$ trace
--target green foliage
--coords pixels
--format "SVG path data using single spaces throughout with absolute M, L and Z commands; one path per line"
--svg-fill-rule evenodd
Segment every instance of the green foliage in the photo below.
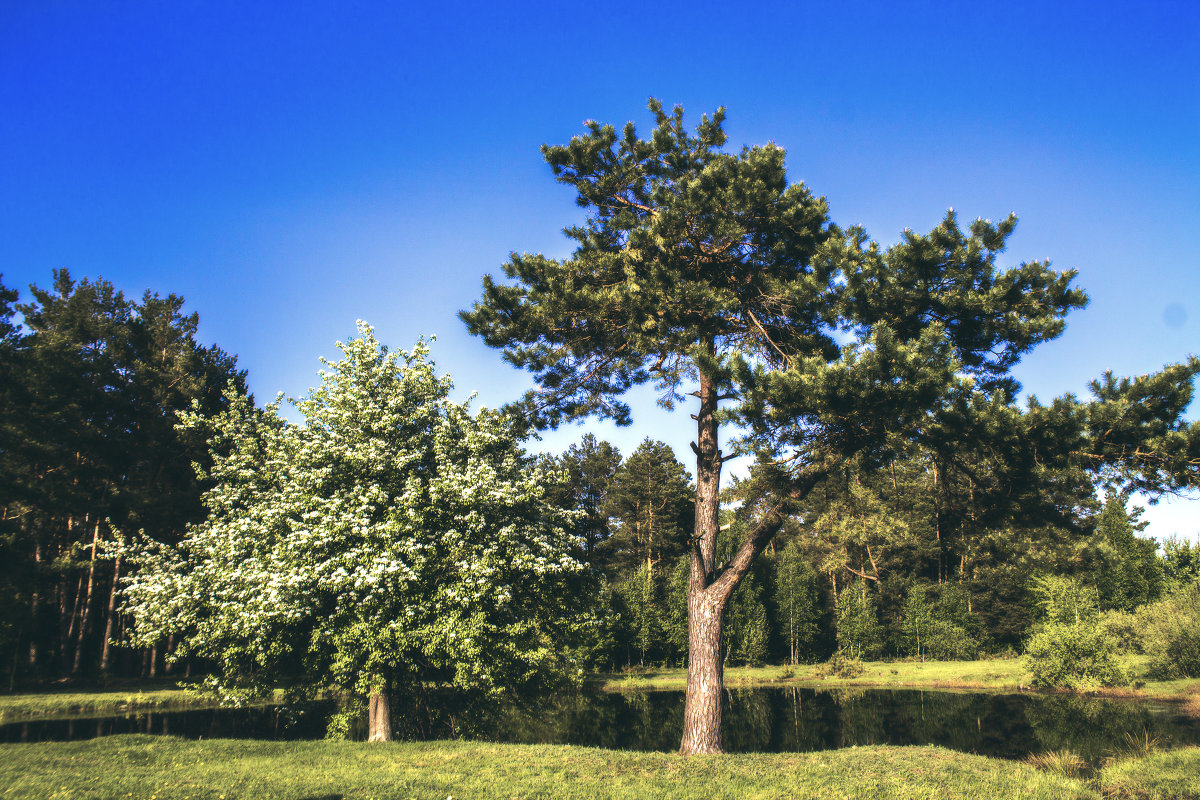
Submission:
M 906 654 L 922 659 L 927 657 L 940 660 L 968 660 L 978 657 L 980 646 L 977 636 L 972 629 L 978 629 L 978 621 L 973 618 L 967 608 L 966 589 L 954 584 L 939 586 L 940 597 L 930 600 L 930 587 L 924 584 L 916 584 L 910 588 L 904 606 L 904 615 L 902 624 L 903 644 Z
M 662 615 L 662 603 L 659 581 L 644 562 L 625 578 L 617 587 L 618 607 L 624 615 L 627 640 L 637 654 L 638 665 L 645 666 L 648 651 L 653 657 L 662 651 L 664 635 Z
M 661 572 L 660 565 L 665 559 L 669 561 L 684 551 L 692 516 L 690 476 L 668 444 L 646 438 L 616 471 L 609 485 L 606 511 L 617 523 L 617 529 L 603 547 L 605 561 L 628 570 L 632 565 L 643 564 L 657 574 Z
M 359 337 L 341 346 L 342 360 L 328 364 L 319 387 L 293 404 L 304 422 L 289 425 L 273 404 L 259 411 L 243 398 L 231 396 L 229 410 L 214 417 L 189 416 L 185 425 L 206 435 L 213 454 L 205 522 L 191 528 L 177 549 L 148 543 L 136 551 L 143 570 L 126 585 L 126 608 L 137 619 L 136 641 L 147 645 L 175 634 L 182 638 L 181 653 L 205 658 L 217 668 L 209 684 L 227 698 L 259 693 L 281 678 L 300 691 L 334 687 L 360 699 L 379 686 L 406 694 L 436 687 L 487 696 L 562 677 L 568 672 L 564 649 L 579 621 L 570 584 L 582 568 L 569 554 L 575 543 L 566 531 L 569 519 L 544 501 L 550 477 L 521 453 L 505 418 L 487 410 L 475 414 L 449 400 L 450 380 L 436 375 L 423 343 L 410 352 L 387 352 L 362 322 Z
M 814 673 L 819 677 L 837 677 L 847 679 L 857 678 L 863 675 L 866 670 L 861 660 L 848 654 L 843 650 L 838 650 L 832 655 L 827 663 L 818 667 Z
M 1141 609 L 1140 616 L 1144 625 L 1143 641 L 1145 652 L 1150 656 L 1149 671 L 1152 676 L 1164 679 L 1192 677 L 1200 677 L 1200 583 L 1193 583 L 1176 591 L 1158 603 Z
M 1140 609 L 1135 612 L 1128 612 L 1116 610 L 1106 611 L 1100 615 L 1099 624 L 1102 631 L 1115 641 L 1119 653 L 1128 653 L 1139 654 L 1144 652 L 1147 609 Z
M 816 574 L 805 558 L 799 543 L 793 539 L 780 551 L 775 562 L 775 619 L 780 638 L 786 643 L 789 663 L 795 664 L 813 657 L 813 646 L 818 633 L 821 613 Z
M 1194 583 L 1200 582 L 1200 546 L 1195 546 L 1188 540 L 1175 536 L 1169 536 L 1163 543 L 1162 567 L 1165 585 L 1175 588 Z
M 850 658 L 871 659 L 878 657 L 884 650 L 884 634 L 877 617 L 875 599 L 864 581 L 858 581 L 844 588 L 838 596 L 836 611 L 837 641 L 839 650 L 845 650 Z
M 1136 533 L 1146 525 L 1134 523 L 1141 510 L 1137 508 L 1132 516 L 1126 511 L 1126 498 L 1114 492 L 1109 494 L 1097 523 L 1096 537 L 1103 543 L 1107 552 L 1095 577 L 1101 608 L 1130 611 L 1155 599 L 1161 594 L 1163 583 L 1162 566 L 1157 556 L 1157 541 L 1137 538 Z
M 187 523 L 202 517 L 201 488 L 191 463 L 208 461 L 204 443 L 176 428 L 177 414 L 196 405 L 206 413 L 217 413 L 227 402 L 221 391 L 230 383 L 244 395 L 244 377 L 229 354 L 197 342 L 198 315 L 184 312 L 182 297 L 146 292 L 139 300 L 128 298 L 106 280 L 74 279 L 66 270 L 55 270 L 50 288 L 31 286 L 29 302 L 17 304 L 18 294 L 0 286 L 0 657 L 13 667 L 9 677 L 47 679 L 63 673 L 77 677 L 140 668 L 141 657 L 125 659 L 106 642 L 118 622 L 108 603 L 118 574 L 129 567 L 113 560 L 115 531 L 138 532 L 164 542 L 177 542 Z
M 595 551 L 611 534 L 608 504 L 609 492 L 621 462 L 620 452 L 607 441 L 598 441 L 592 433 L 586 433 L 579 444 L 569 446 L 555 464 L 565 482 L 552 490 L 553 500 L 559 506 L 581 512 L 574 524 L 575 533 L 582 543 L 582 557 L 585 562 L 592 563 Z
M 726 663 L 737 665 L 760 666 L 766 662 L 770 627 L 763 597 L 764 591 L 758 579 L 751 573 L 737 587 L 726 611 L 726 624 L 723 630 L 723 638 Z
M 1029 589 L 1043 618 L 1026 644 L 1026 663 L 1035 685 L 1084 691 L 1104 686 L 1124 685 L 1127 680 L 1117 661 L 1118 643 L 1101 626 L 1096 589 L 1070 577 L 1051 575 L 1034 578 Z
M 1095 587 L 1085 585 L 1077 579 L 1060 575 L 1046 575 L 1036 577 L 1032 580 L 1029 589 L 1043 620 L 1057 624 L 1095 623 L 1099 616 L 1099 599 Z
M 1030 639 L 1026 648 L 1026 665 L 1032 675 L 1033 683 L 1037 686 L 1085 691 L 1093 690 L 1100 687 L 1124 685 L 1127 680 L 1117 660 L 1117 644 L 1093 621 L 1078 622 L 1047 622 Z

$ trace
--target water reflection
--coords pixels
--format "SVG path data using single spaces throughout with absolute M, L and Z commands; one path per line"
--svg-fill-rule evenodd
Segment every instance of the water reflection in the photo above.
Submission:
M 1200 721 L 1181 716 L 1172 706 L 1125 700 L 1029 694 L 1007 695 L 900 690 L 834 689 L 791 688 L 735 689 L 725 694 L 725 747 L 732 752 L 796 752 L 878 744 L 935 744 L 961 751 L 1009 759 L 1064 747 L 1095 763 L 1125 745 L 1128 739 L 1150 737 L 1166 748 L 1200 743 Z M 423 709 L 414 719 L 398 718 L 398 732 L 405 738 L 464 738 L 523 743 L 562 743 L 618 749 L 671 751 L 678 747 L 682 728 L 683 697 L 681 692 L 580 693 L 515 708 Z M 168 734 L 192 738 L 320 739 L 333 705 L 317 704 L 300 709 L 215 709 L 84 719 L 35 721 L 0 725 L 0 741 L 71 740 L 122 733 Z

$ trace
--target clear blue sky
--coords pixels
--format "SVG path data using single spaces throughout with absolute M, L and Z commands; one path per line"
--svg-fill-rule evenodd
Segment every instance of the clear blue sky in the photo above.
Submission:
M 570 192 L 553 181 L 537 146 L 567 141 L 587 119 L 648 124 L 646 97 L 684 105 L 692 119 L 724 104 L 731 146 L 774 141 L 789 151 L 789 174 L 828 198 L 835 221 L 862 224 L 882 243 L 894 242 L 905 227 L 926 231 L 952 206 L 965 218 L 1021 215 L 1008 263 L 1049 256 L 1058 268 L 1075 268 L 1093 303 L 1071 317 L 1066 334 L 1026 359 L 1017 374 L 1039 397 L 1078 392 L 1105 369 L 1139 375 L 1200 350 L 1200 9 L 1196 3 L 630 3 L 160 2 L 0 1 L 0 272 L 9 287 L 48 283 L 52 267 L 109 279 L 130 294 L 179 292 L 201 316 L 201 337 L 237 354 L 258 397 L 301 393 L 314 382 L 318 361 L 365 318 L 391 346 L 408 347 L 422 334 L 437 334 L 434 356 L 462 391 L 493 407 L 517 396 L 529 382 L 465 332 L 454 313 L 475 301 L 484 272 L 496 272 L 511 250 L 567 254 L 560 229 L 578 218 Z M 590 427 L 628 452 L 646 435 L 664 439 L 687 461 L 691 421 L 639 401 L 633 428 Z M 1153 533 L 1194 535 L 1200 524 L 1200 501 L 1153 508 Z M 557 451 L 583 433 L 572 427 L 543 443 Z

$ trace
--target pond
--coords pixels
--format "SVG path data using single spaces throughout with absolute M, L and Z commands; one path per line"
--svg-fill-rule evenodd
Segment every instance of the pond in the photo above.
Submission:
M 797 752 L 877 744 L 910 745 L 934 744 L 960 751 L 1013 759 L 1049 750 L 1070 749 L 1092 763 L 1147 737 L 1164 749 L 1200 743 L 1200 720 L 1185 717 L 1172 704 L 1062 695 L 977 693 L 915 690 L 780 688 L 731 689 L 726 695 L 724 742 L 730 752 Z M 684 695 L 673 691 L 607 693 L 590 690 L 521 708 L 471 714 L 427 713 L 398 722 L 404 738 L 446 738 L 454 735 L 499 742 L 571 744 L 619 749 L 673 751 L 679 746 Z M 322 737 L 333 705 L 327 703 L 294 710 L 271 707 L 154 712 L 109 717 L 39 720 L 0 725 L 0 741 L 68 740 L 135 732 L 202 738 L 310 739 Z

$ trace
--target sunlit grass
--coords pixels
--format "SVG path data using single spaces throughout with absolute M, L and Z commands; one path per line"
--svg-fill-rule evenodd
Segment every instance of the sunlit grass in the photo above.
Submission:
M 1167 752 L 1153 752 L 1146 756 L 1119 760 L 1104 767 L 1100 775 L 1100 782 L 1106 796 L 1136 798 L 1143 800 L 1193 800 L 1200 797 L 1200 747 L 1191 747 Z
M 1015 691 L 1030 688 L 1030 677 L 1021 658 L 999 658 L 970 661 L 891 661 L 864 662 L 865 672 L 853 678 L 823 677 L 817 673 L 820 665 L 734 667 L 725 669 L 725 685 L 745 687 L 790 684 L 836 686 L 862 686 L 886 688 L 934 688 Z M 1123 666 L 1136 682 L 1132 685 L 1102 692 L 1108 694 L 1184 699 L 1200 695 L 1200 679 L 1161 681 L 1147 679 L 1144 675 L 1146 658 L 1142 656 L 1128 656 L 1123 658 Z M 598 683 L 604 690 L 683 690 L 686 686 L 686 670 L 679 668 L 641 670 L 597 676 Z
M 180 688 L 129 687 L 88 691 L 39 691 L 0 696 L 0 722 L 9 722 L 32 718 L 89 715 L 106 715 L 151 710 L 180 709 L 215 704 L 189 695 Z
M 120 736 L 82 742 L 0 745 L 0 798 L 86 797 L 91 798 L 226 798 L 506 798 L 747 798 L 808 797 L 885 800 L 980 798 L 1099 798 L 1098 794 L 1079 781 L 1022 764 L 928 747 L 864 747 L 814 753 L 734 755 L 701 757 L 556 746 L 441 742 L 381 744 L 338 742 L 188 741 L 166 737 Z

